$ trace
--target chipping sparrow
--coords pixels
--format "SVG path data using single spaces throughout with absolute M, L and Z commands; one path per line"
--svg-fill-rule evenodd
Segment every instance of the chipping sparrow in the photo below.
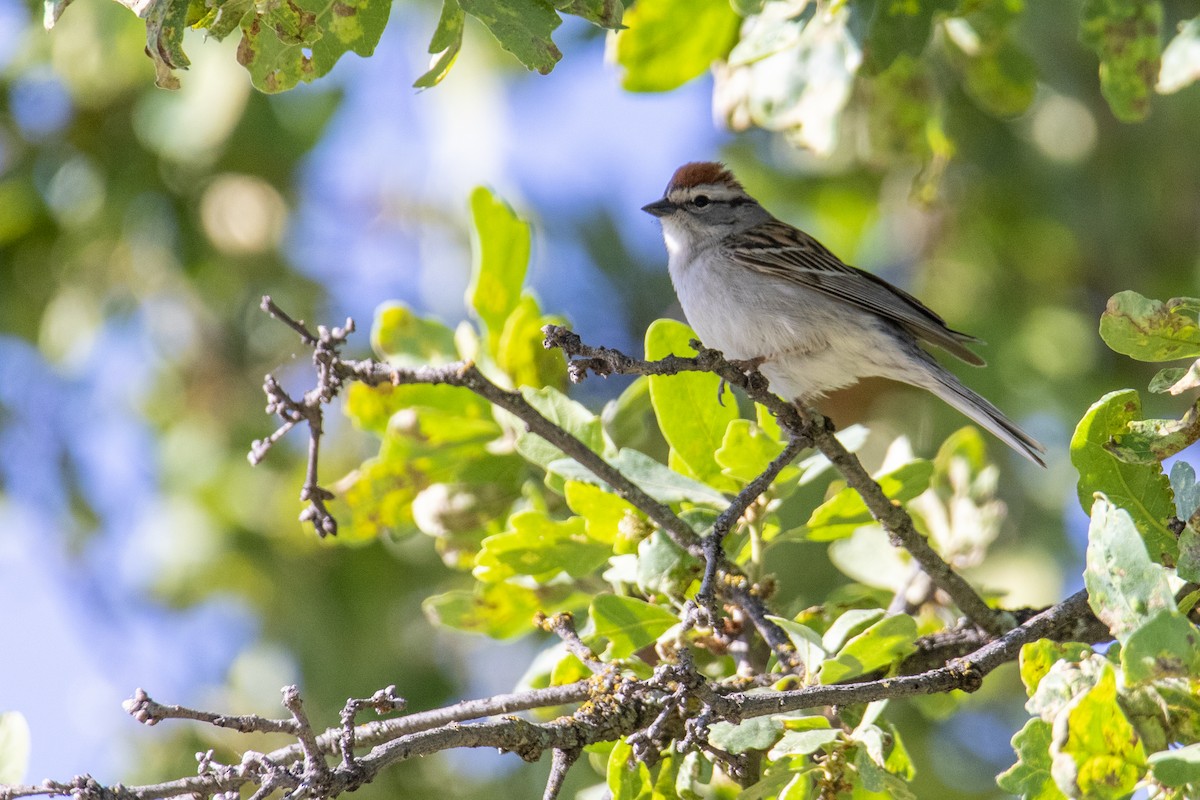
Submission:
M 980 366 L 985 362 L 965 345 L 979 340 L 948 328 L 941 318 L 915 298 L 872 274 L 848 266 L 807 233 L 776 219 L 752 198 L 722 164 L 704 162 L 685 164 L 674 173 L 663 198 L 642 208 L 660 219 L 669 257 L 668 270 L 686 316 L 704 344 L 735 360 L 763 359 L 760 368 L 775 392 L 798 403 L 807 403 L 868 376 L 880 376 L 927 389 L 997 436 L 1022 455 L 1042 466 L 1044 447 L 1004 416 L 994 405 L 965 386 L 919 346 L 920 341 L 936 345 L 970 364 Z

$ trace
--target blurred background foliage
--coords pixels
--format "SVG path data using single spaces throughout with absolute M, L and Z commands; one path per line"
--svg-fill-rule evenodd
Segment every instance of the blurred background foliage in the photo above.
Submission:
M 918 14 L 869 28 L 871 3 L 829 3 L 822 37 L 798 44 L 783 66 L 756 57 L 757 36 L 795 34 L 781 21 L 805 4 L 705 1 L 705 41 L 639 40 L 638 18 L 687 14 L 669 1 L 634 5 L 614 43 L 602 29 L 571 16 L 553 34 L 564 57 L 548 78 L 526 72 L 472 16 L 456 29 L 435 2 L 395 2 L 372 58 L 342 58 L 324 79 L 277 96 L 256 92 L 238 61 L 237 35 L 218 43 L 176 26 L 190 62 L 177 93 L 156 89 L 145 24 L 116 3 L 78 0 L 46 34 L 39 9 L 20 0 L 0 0 L 0 628 L 7 645 L 0 672 L 0 709 L 24 712 L 33 732 L 30 780 L 87 772 L 106 782 L 160 779 L 191 772 L 193 751 L 234 744 L 232 736 L 189 728 L 141 730 L 119 706 L 139 684 L 160 700 L 235 712 L 278 713 L 278 687 L 300 681 L 314 720 L 332 720 L 348 695 L 365 696 L 392 682 L 415 709 L 511 689 L 538 647 L 531 636 L 506 645 L 436 629 L 420 614 L 421 599 L 458 581 L 424 536 L 331 548 L 296 522 L 304 443 L 292 440 L 254 470 L 244 459 L 249 442 L 269 430 L 259 386 L 269 370 L 302 387 L 308 360 L 291 334 L 256 310 L 262 293 L 307 321 L 335 324 L 352 314 L 365 334 L 377 304 L 395 298 L 454 327 L 469 274 L 467 199 L 474 184 L 490 183 L 536 225 L 531 280 L 544 312 L 564 316 L 589 341 L 636 351 L 651 320 L 678 314 L 656 225 L 639 212 L 683 161 L 722 157 L 775 215 L 808 229 L 841 256 L 914 292 L 958 327 L 986 339 L 989 368 L 964 376 L 1049 446 L 1047 473 L 1020 462 L 991 441 L 1009 521 L 975 580 L 1008 594 L 1008 605 L 1048 603 L 1079 587 L 1086 516 L 1079 508 L 1065 445 L 1089 403 L 1111 389 L 1145 385 L 1155 370 L 1107 351 L 1095 332 L 1106 298 L 1127 287 L 1154 298 L 1193 294 L 1200 279 L 1200 89 L 1144 96 L 1147 37 L 1164 44 L 1196 9 L 1188 2 L 908 3 Z M 997 797 L 993 776 L 1013 761 L 1008 739 L 1024 720 L 1015 670 L 999 672 L 961 713 L 938 725 L 934 700 L 893 706 L 918 769 L 918 797 Z M 538 796 L 548 767 L 471 752 L 402 765 L 365 793 L 405 797 Z M 962 419 L 922 393 L 870 382 L 832 398 L 825 408 L 839 423 L 870 422 L 866 459 L 876 463 L 899 432 L 928 457 Z M 790 545 L 772 555 L 797 608 L 823 599 L 837 579 L 819 545 Z M 331 417 L 324 480 L 346 473 L 374 450 L 370 439 Z M 779 90 L 825 124 L 798 129 L 779 97 L 760 93 L 801 68 L 817 76 Z M 437 87 L 416 94 L 434 29 L 434 50 L 463 47 Z M 1133 66 L 1108 52 L 1103 20 L 1131 20 Z M 625 384 L 591 380 L 575 396 L 596 409 Z M 1146 396 L 1146 416 L 1178 416 L 1169 399 Z

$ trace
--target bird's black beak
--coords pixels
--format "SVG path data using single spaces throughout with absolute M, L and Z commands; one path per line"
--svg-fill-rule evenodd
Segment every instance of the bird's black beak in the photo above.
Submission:
M 675 204 L 664 198 L 641 207 L 643 211 L 656 217 L 663 217 L 672 213 L 677 207 Z

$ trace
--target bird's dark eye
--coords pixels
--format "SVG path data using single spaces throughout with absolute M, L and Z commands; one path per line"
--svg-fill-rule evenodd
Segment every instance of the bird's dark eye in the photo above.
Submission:
M 698 208 L 703 208 L 711 204 L 711 199 L 705 195 L 697 195 L 692 201 L 693 205 Z

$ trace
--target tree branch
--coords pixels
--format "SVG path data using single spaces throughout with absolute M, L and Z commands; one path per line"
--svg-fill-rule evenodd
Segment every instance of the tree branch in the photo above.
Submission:
M 795 406 L 770 392 L 767 381 L 752 364 L 736 364 L 727 360 L 718 352 L 693 343 L 699 352 L 695 358 L 685 358 L 673 355 L 656 362 L 638 360 L 610 348 L 587 346 L 576 334 L 560 326 L 545 326 L 545 346 L 561 348 L 572 359 L 569 370 L 572 380 L 582 380 L 589 370 L 603 376 L 613 374 L 668 375 L 686 371 L 708 371 L 741 388 L 754 400 L 766 406 L 775 416 L 784 430 L 812 441 L 863 499 L 869 511 L 888 533 L 893 545 L 905 548 L 922 567 L 936 586 L 946 592 L 966 616 L 990 634 L 999 635 L 1012 628 L 1016 621 L 1005 612 L 992 609 L 966 581 L 958 575 L 915 528 L 907 510 L 890 500 L 853 454 L 849 453 L 835 436 L 832 428 L 824 417 Z
M 372 748 L 365 755 L 330 768 L 311 770 L 309 765 L 337 752 L 346 735 L 341 724 L 315 736 L 298 708 L 299 693 L 287 698 L 295 719 L 265 722 L 254 716 L 235 717 L 157 704 L 140 690 L 126 707 L 148 725 L 167 718 L 191 719 L 238 730 L 297 735 L 298 742 L 266 754 L 247 751 L 238 765 L 220 765 L 204 753 L 199 775 L 159 784 L 105 787 L 86 775 L 64 782 L 46 781 L 39 785 L 0 787 L 0 800 L 40 795 L 70 794 L 77 800 L 140 800 L 236 792 L 247 786 L 258 786 L 253 796 L 262 797 L 281 787 L 303 796 L 332 797 L 365 785 L 392 763 L 459 747 L 488 747 L 513 752 L 531 762 L 548 750 L 557 753 L 545 797 L 556 797 L 572 755 L 588 744 L 628 737 L 648 760 L 675 740 L 681 748 L 698 747 L 739 770 L 739 758 L 718 752 L 707 744 L 707 722 L 717 719 L 735 722 L 753 717 L 955 690 L 975 691 L 989 672 L 1017 657 L 1022 646 L 1043 638 L 1095 642 L 1112 638 L 1090 611 L 1084 590 L 1028 618 L 1021 625 L 950 663 L 912 675 L 767 693 L 733 690 L 727 685 L 708 681 L 699 673 L 686 650 L 678 650 L 676 663 L 663 663 L 647 681 L 608 674 L 570 685 L 478 700 L 395 719 L 368 723 L 355 728 L 357 748 Z M 466 721 L 531 708 L 546 708 L 590 699 L 572 714 L 541 724 L 510 716 L 469 725 Z M 402 701 L 389 688 L 376 695 L 386 711 Z M 346 707 L 366 708 L 367 701 L 350 701 Z M 326 783 L 313 782 L 313 772 L 325 776 Z M 229 724 L 229 720 L 250 720 L 244 725 Z

